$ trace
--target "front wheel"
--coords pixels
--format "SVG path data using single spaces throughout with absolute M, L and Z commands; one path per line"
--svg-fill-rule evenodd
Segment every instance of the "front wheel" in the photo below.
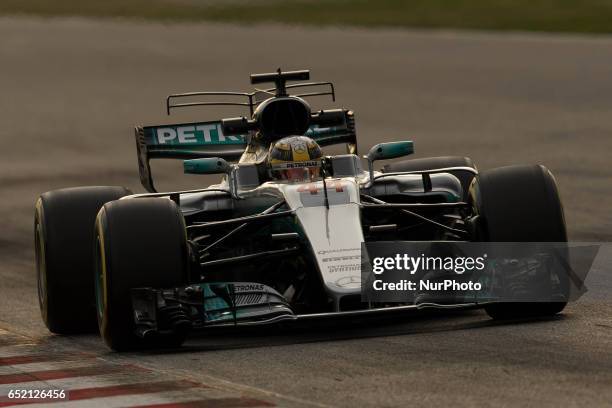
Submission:
M 154 288 L 170 288 L 184 286 L 188 279 L 188 252 L 184 219 L 177 205 L 171 200 L 164 198 L 136 198 L 111 202 L 104 205 L 98 214 L 96 222 L 96 275 L 95 279 L 98 320 L 101 335 L 108 346 L 117 351 L 138 349 L 150 346 L 179 346 L 184 340 L 184 333 L 174 333 L 156 338 L 154 344 L 136 335 L 132 304 L 131 289 L 147 287 Z
M 554 177 L 548 169 L 540 165 L 514 165 L 481 172 L 474 181 L 470 189 L 470 200 L 480 219 L 478 223 L 482 241 L 499 242 L 567 242 L 567 237 L 563 209 Z M 494 319 L 506 319 L 555 315 L 564 309 L 566 302 L 542 302 L 526 303 L 495 303 L 485 307 L 486 312 Z M 556 274 L 562 291 L 567 291 L 568 277 L 562 273 Z

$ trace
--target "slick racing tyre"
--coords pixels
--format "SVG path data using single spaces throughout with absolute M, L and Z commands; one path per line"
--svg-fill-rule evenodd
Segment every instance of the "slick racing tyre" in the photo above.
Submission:
M 104 203 L 132 194 L 129 190 L 122 187 L 111 187 L 100 186 L 70 188 L 52 191 L 42 194 L 36 202 L 34 228 L 39 302 L 43 320 L 51 332 L 61 334 L 89 332 L 95 330 L 96 323 L 93 271 L 93 229 L 97 213 Z
M 97 313 L 100 333 L 107 345 L 114 350 L 119 351 L 132 350 L 153 347 L 178 346 L 184 341 L 185 333 L 175 333 L 160 335 L 152 339 L 144 339 L 136 335 L 131 293 L 131 288 L 172 288 L 186 285 L 188 270 L 188 251 L 184 219 L 177 205 L 171 200 L 164 198 L 135 198 L 110 202 L 103 206 L 97 217 L 95 230 L 96 254 L 95 280 Z
M 476 167 L 470 158 L 458 156 L 444 156 L 440 157 L 436 157 L 402 160 L 385 165 L 382 170 L 385 173 L 397 172 L 416 171 L 453 167 L 467 167 L 476 170 Z M 464 198 L 467 198 L 469 187 L 474 177 L 474 172 L 457 170 L 447 171 L 458 178 L 463 188 L 464 194 Z
M 482 241 L 497 242 L 567 242 L 567 237 L 563 209 L 554 177 L 543 165 L 514 165 L 481 172 L 470 190 L 470 200 L 475 207 L 475 211 L 481 218 L 478 223 Z M 533 303 L 495 303 L 484 308 L 493 319 L 506 319 L 555 315 L 564 309 L 566 302 L 535 302 Z M 567 290 L 568 277 L 558 273 L 561 290 Z

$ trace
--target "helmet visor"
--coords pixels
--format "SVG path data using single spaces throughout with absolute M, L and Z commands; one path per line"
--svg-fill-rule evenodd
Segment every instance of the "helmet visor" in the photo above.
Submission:
M 319 177 L 320 172 L 321 162 L 316 160 L 311 161 L 295 162 L 287 162 L 272 164 L 271 167 L 271 175 L 273 179 L 280 180 L 286 180 L 290 182 L 296 182 L 311 181 Z

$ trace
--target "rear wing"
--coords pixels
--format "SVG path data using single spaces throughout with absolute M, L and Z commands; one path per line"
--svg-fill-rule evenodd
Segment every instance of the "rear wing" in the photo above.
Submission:
M 253 134 L 225 136 L 222 131 L 221 120 L 212 122 L 200 122 L 151 126 L 139 126 L 135 128 L 135 133 L 140 179 L 143 186 L 147 191 L 153 193 L 157 192 L 154 185 L 150 164 L 151 159 L 184 159 L 219 157 L 231 162 L 238 162 Z M 358 155 L 354 115 L 351 110 L 344 110 L 346 120 L 342 125 L 331 127 L 320 127 L 314 124 L 306 131 L 305 135 L 315 140 L 322 146 L 346 144 L 348 153 Z

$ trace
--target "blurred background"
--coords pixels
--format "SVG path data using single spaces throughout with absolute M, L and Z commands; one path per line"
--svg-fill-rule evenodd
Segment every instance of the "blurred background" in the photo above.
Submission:
M 381 0 L 155 0 L 109 0 L 101 1 L 57 0 L 52 2 L 44 0 L 4 0 L 0 6 L 0 12 L 7 14 L 22 14 L 55 16 L 121 17 L 170 21 L 218 21 L 242 23 L 277 22 L 316 25 L 349 25 L 375 27 L 390 27 L 457 28 L 487 30 L 518 30 L 585 33 L 611 33 L 612 2 L 608 0 Z

